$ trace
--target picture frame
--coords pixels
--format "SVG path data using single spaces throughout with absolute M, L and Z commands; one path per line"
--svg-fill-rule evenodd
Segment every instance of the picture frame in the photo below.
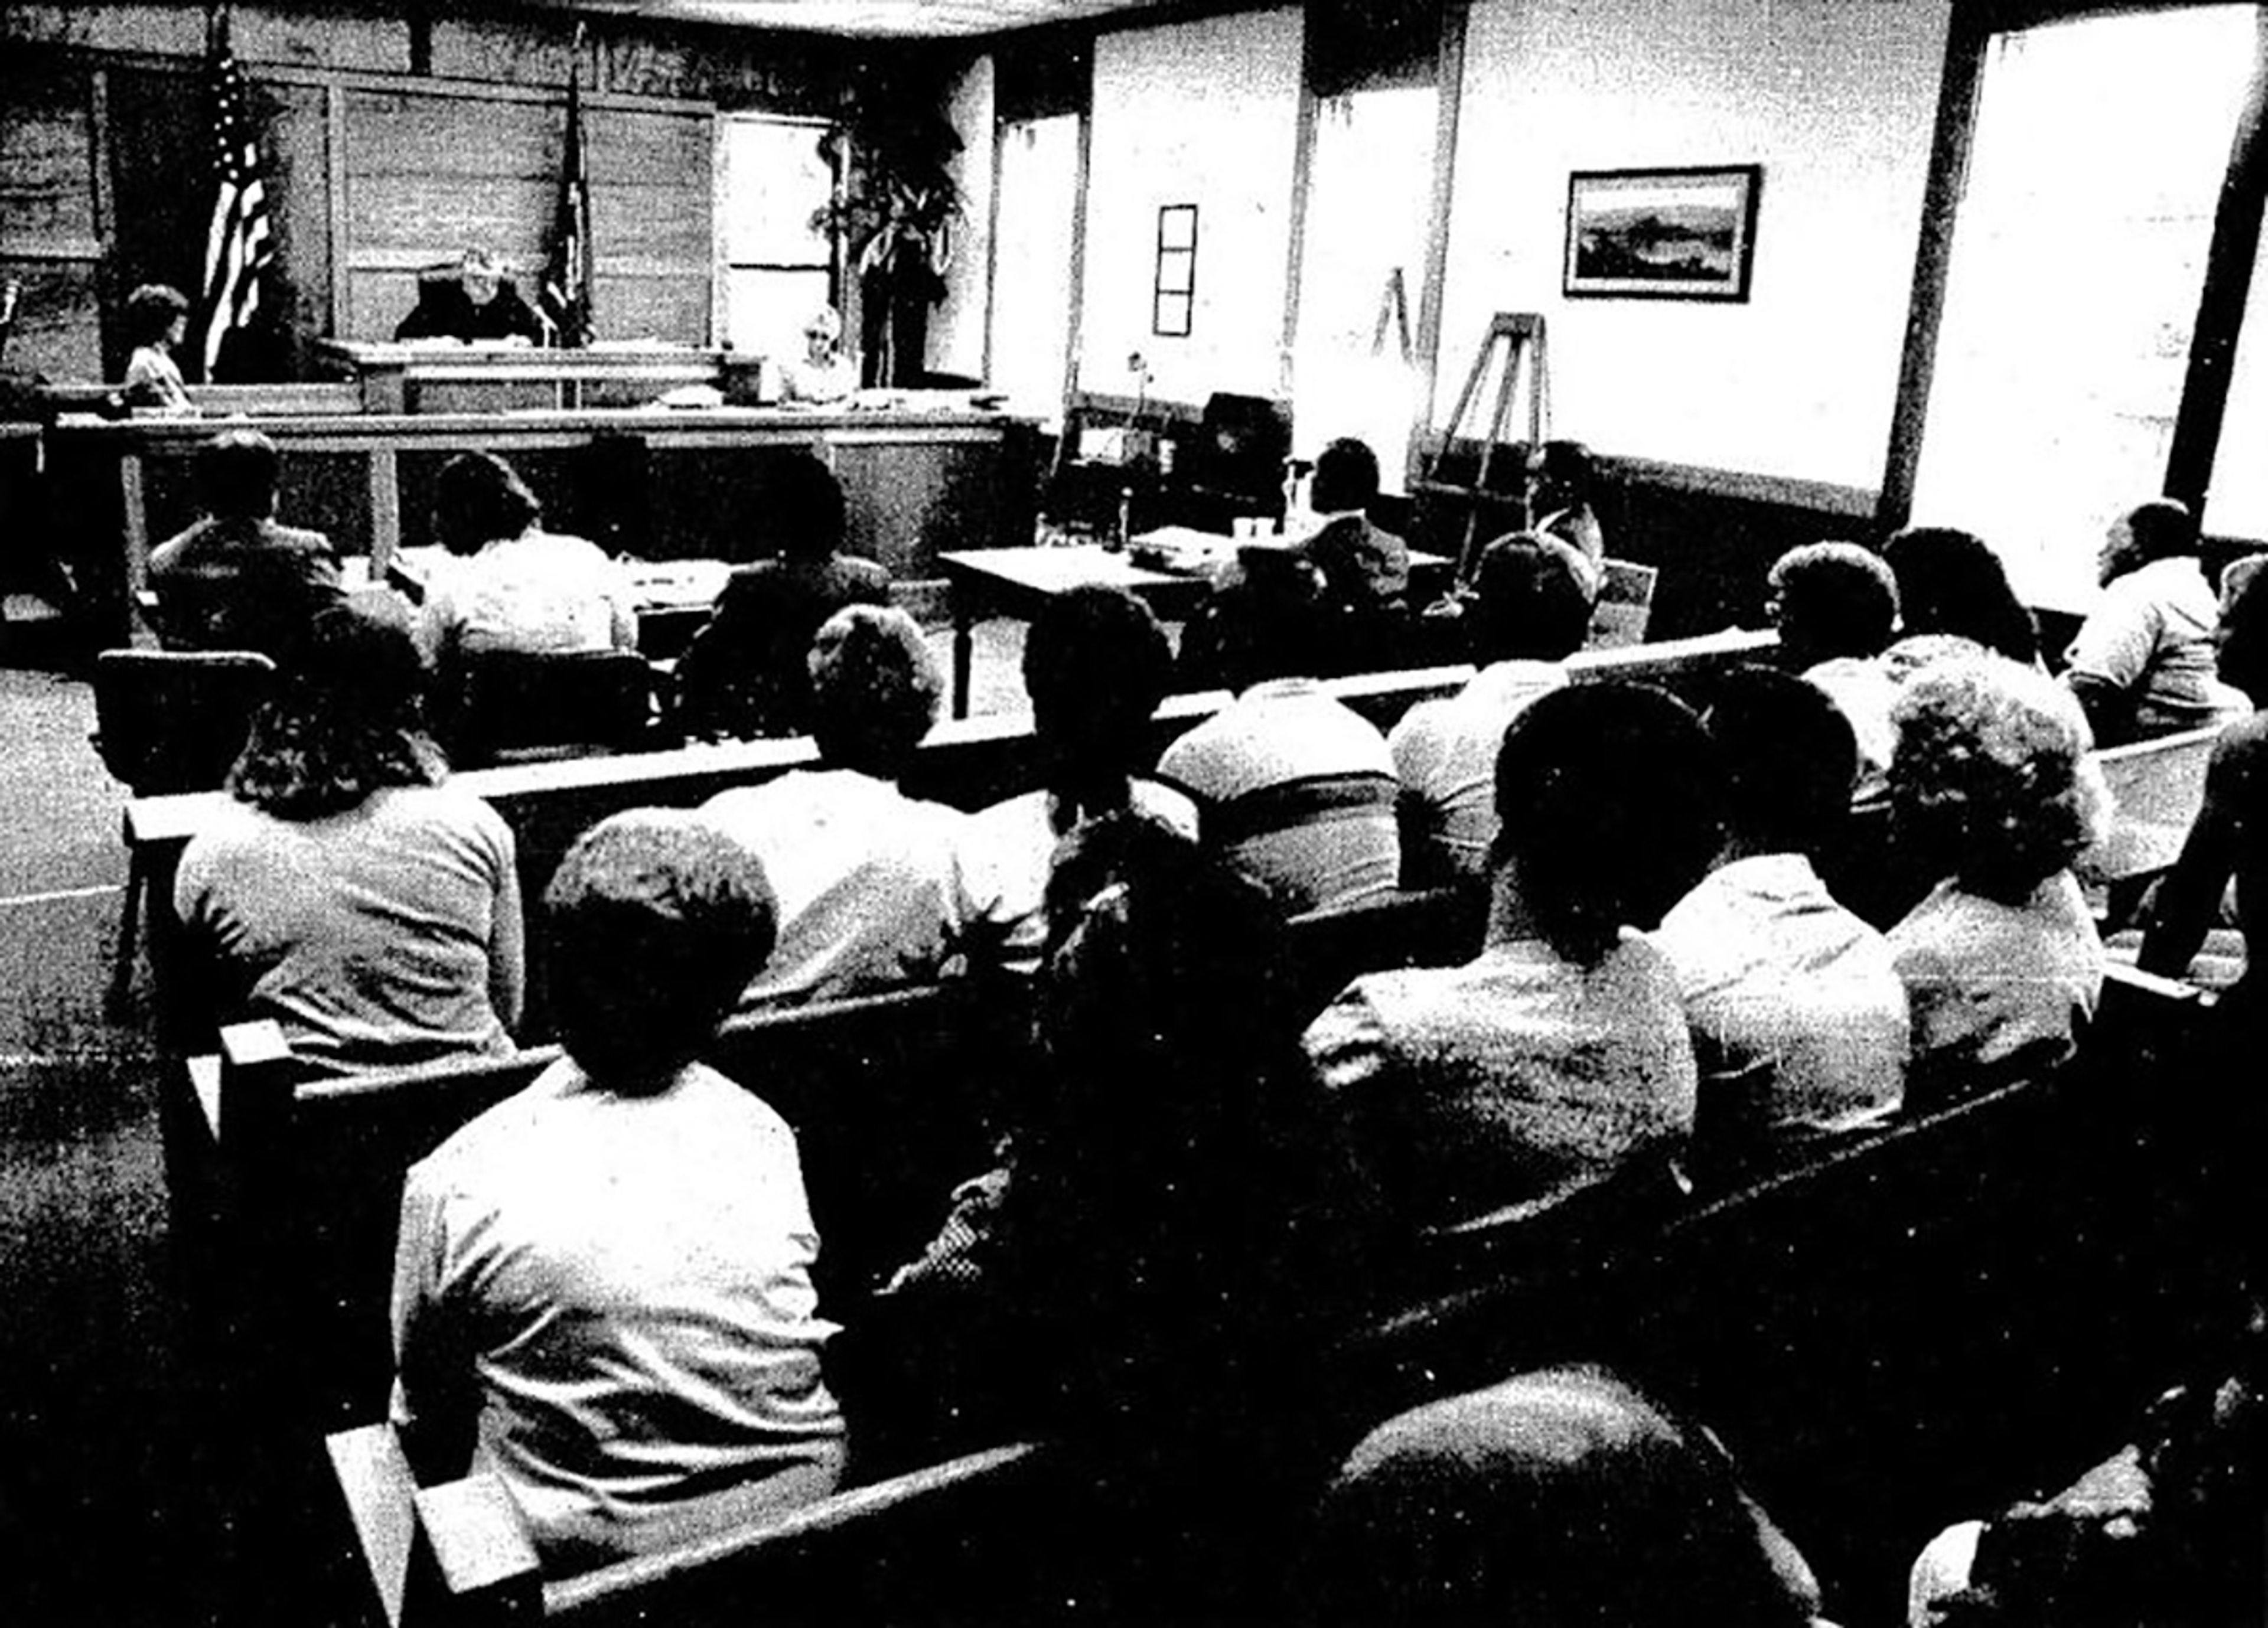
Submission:
M 1562 292 L 1568 298 L 1639 298 L 1745 303 L 1749 296 L 1763 166 L 1750 165 L 1572 172 L 1569 177 Z
M 1189 337 L 1192 330 L 1197 232 L 1197 207 L 1194 203 L 1160 206 L 1153 282 L 1152 334 L 1162 337 Z

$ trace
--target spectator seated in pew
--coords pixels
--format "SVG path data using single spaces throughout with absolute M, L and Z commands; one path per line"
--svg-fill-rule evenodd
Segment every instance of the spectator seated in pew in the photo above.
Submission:
M 2097 742 L 2106 747 L 2167 735 L 2239 716 L 2249 709 L 2244 696 L 2218 681 L 2213 672 L 2218 604 L 2202 568 L 2198 526 L 2186 505 L 2161 497 L 2138 505 L 2110 527 L 2097 557 L 2102 596 L 2065 652 L 2065 681 L 2083 706 Z
M 1535 517 L 1532 530 L 1539 535 L 1557 538 L 1574 549 L 1581 561 L 1580 576 L 1587 595 L 1595 601 L 1605 581 L 1606 539 L 1593 501 L 1598 481 L 1595 460 L 1589 448 L 1580 442 L 1563 439 L 1543 442 L 1530 453 L 1524 473 L 1528 513 Z
M 1494 769 L 1506 729 L 1526 705 L 1567 681 L 1565 659 L 1583 645 L 1594 608 L 1581 585 L 1581 562 L 1569 545 L 1530 532 L 1499 538 L 1485 548 L 1475 571 L 1472 593 L 1459 621 L 1477 674 L 1458 696 L 1412 706 L 1389 733 L 1389 748 L 1399 782 L 1403 885 L 1413 888 L 1484 880 L 1497 828 Z
M 1019 960 L 1036 957 L 1045 933 L 1043 902 L 1051 858 L 1060 843 L 1096 819 L 1131 808 L 1196 840 L 1199 816 L 1189 798 L 1140 771 L 1147 750 L 1146 730 L 1171 681 L 1172 652 L 1164 630 L 1148 605 L 1122 588 L 1090 584 L 1049 599 L 1028 629 L 1022 657 L 1023 678 L 1032 707 L 1041 785 L 994 805 L 974 816 L 975 840 L 992 858 L 1005 918 L 1016 924 L 1008 949 Z
M 1898 741 L 1889 779 L 1894 821 L 1902 849 L 1942 880 L 1889 934 L 1911 1002 L 1913 1068 L 1980 1084 L 2069 1058 L 2101 996 L 2105 955 L 2071 865 L 2101 834 L 2108 795 L 2091 758 L 2088 728 L 2074 698 L 2051 679 L 1997 656 L 1934 664 L 1906 683 L 1895 714 Z
M 2221 1021 L 2257 1037 L 2264 1034 L 2263 981 L 2255 972 L 2257 951 L 2268 939 L 2258 919 L 2268 908 L 2268 575 L 2255 571 L 2241 581 L 2222 621 L 2218 673 L 2224 682 L 2264 701 L 2250 716 L 2228 725 L 2215 741 L 2207 768 L 2203 806 L 2171 872 L 2161 880 L 2153 902 L 2138 964 L 2145 970 L 2176 977 L 2185 976 L 2218 918 L 2232 879 L 2245 952 L 2244 974 L 2222 998 Z
M 1900 636 L 1885 654 L 1884 665 L 1898 679 L 1940 657 L 1991 652 L 2026 666 L 2037 665 L 2040 653 L 2036 620 L 2014 593 L 2001 560 L 1983 540 L 1968 532 L 1950 527 L 1911 527 L 1896 533 L 1884 546 L 1883 556 L 1896 577 L 1901 624 Z
M 1325 613 L 1331 625 L 1329 667 L 1335 672 L 1368 671 L 1395 666 L 1409 611 L 1410 568 L 1408 547 L 1402 538 L 1374 525 L 1367 513 L 1380 490 L 1377 456 L 1364 441 L 1343 437 L 1328 444 L 1317 456 L 1309 490 L 1309 505 L 1317 526 L 1299 545 L 1300 553 L 1322 574 Z
M 1310 1350 L 1317 1322 L 1365 1286 L 1345 1165 L 1300 1070 L 1284 929 L 1264 891 L 1211 858 L 1187 836 L 1130 809 L 1081 826 L 1064 842 L 1047 892 L 1048 951 L 1040 984 L 1041 1087 L 1013 1107 L 998 1165 L 955 1190 L 947 1221 L 926 1250 L 895 1273 L 874 1307 L 880 1359 L 897 1368 L 892 1411 L 932 1414 L 917 1433 L 927 1436 L 1112 1417 L 1145 1432 L 1190 1413 L 1235 1418 L 1246 1395 L 1281 1391 L 1291 1352 Z
M 1204 841 L 1272 889 L 1286 916 L 1381 897 L 1397 884 L 1399 858 L 1392 756 L 1376 727 L 1323 690 L 1315 679 L 1327 627 L 1321 574 L 1292 550 L 1257 548 L 1242 550 L 1237 572 L 1217 588 L 1201 616 L 1223 681 L 1237 698 L 1171 745 L 1159 762 L 1159 776 L 1198 800 Z
M 944 805 L 907 797 L 898 785 L 938 715 L 944 678 L 918 625 L 902 609 L 855 605 L 836 614 L 820 630 L 810 650 L 811 732 L 821 765 L 711 797 L 702 814 L 762 860 L 778 902 L 778 946 L 739 1003 L 747 1012 L 921 984 L 997 962 L 1012 923 L 969 816 Z
M 558 654 L 637 647 L 637 624 L 631 585 L 620 567 L 587 540 L 544 530 L 539 502 L 504 459 L 475 451 L 453 456 L 439 471 L 432 515 L 435 537 L 452 557 L 428 586 L 423 607 L 446 683 L 451 681 L 460 659 L 490 652 Z
M 1897 623 L 1900 608 L 1896 579 L 1881 556 L 1855 542 L 1826 541 L 1800 546 L 1779 556 L 1768 573 L 1771 611 L 1786 666 L 1828 694 L 1852 725 L 1859 751 L 1860 775 L 1854 796 L 1862 800 L 1880 798 L 1896 737 L 1889 719 L 1898 685 L 1881 659 Z
M 1665 915 L 1651 939 L 1675 972 L 1693 1039 L 1699 1075 L 1698 1141 L 1731 1149 L 1856 1130 L 1885 1120 L 1900 1107 L 1909 1038 L 1907 1000 L 1887 939 L 1831 898 L 1812 864 L 1848 819 L 1858 755 L 1847 720 L 1818 689 L 1784 673 L 1750 666 L 1726 675 L 1705 718 L 1725 773 L 1726 842 L 1714 870 Z
M 843 1418 L 821 1376 L 821 1350 L 835 1330 L 820 1315 L 810 1274 L 818 1250 L 792 1131 L 765 1102 L 696 1058 L 774 943 L 774 901 L 756 858 L 688 813 L 641 809 L 602 820 L 569 850 L 545 896 L 545 946 L 565 1055 L 522 1091 L 468 1123 L 408 1174 L 392 1297 L 397 1377 L 392 1411 L 423 1481 L 488 1470 L 502 1478 L 553 1574 L 676 1544 L 833 1492 L 846 1458 Z
M 687 734 L 748 738 L 801 734 L 808 728 L 811 689 L 807 659 L 813 637 L 832 615 L 851 604 L 888 605 L 891 574 L 880 564 L 843 552 L 845 529 L 843 495 L 834 474 L 815 456 L 798 455 L 782 460 L 767 490 L 767 517 L 777 556 L 735 570 L 713 613 L 681 658 L 676 671 L 678 718 Z
M 1673 969 L 1640 935 L 1700 879 L 1717 847 L 1717 762 L 1701 723 L 1682 702 L 1649 687 L 1607 681 L 1568 687 L 1541 696 L 1511 723 L 1496 762 L 1497 836 L 1484 949 L 1464 967 L 1390 971 L 1358 978 L 1310 1026 L 1304 1041 L 1312 1069 L 1383 1210 L 1414 1229 L 1456 1229 L 1520 1219 L 1647 1158 L 1675 1155 L 1694 1127 L 1697 1085 L 1694 1055 Z
M 385 1069 L 510 1051 L 524 984 L 521 908 L 512 833 L 485 801 L 447 785 L 447 762 L 424 730 L 423 704 L 430 672 L 408 604 L 385 590 L 360 593 L 317 615 L 230 777 L 231 808 L 187 844 L 173 895 L 191 963 L 210 985 L 210 1011 L 223 1022 L 272 1017 L 298 1052 L 328 1072 Z
M 168 647 L 256 651 L 285 664 L 315 613 L 337 602 L 342 594 L 340 567 L 328 539 L 320 533 L 284 526 L 275 520 L 279 454 L 273 440 L 255 430 L 231 430 L 217 436 L 198 453 L 195 472 L 204 517 L 152 550 L 149 564 L 150 581 L 157 595 L 158 632 Z
M 1820 1589 L 1804 1558 L 1745 1490 L 1725 1446 L 1704 1426 L 1681 1420 L 1618 1378 L 1594 1366 L 1568 1366 L 1521 1374 L 1484 1389 L 1429 1403 L 1381 1424 L 1355 1447 L 1322 1498 L 1306 1586 L 1316 1624 L 1408 1624 L 1419 1628 L 1484 1623 L 1547 1628 L 1804 1628 L 1818 1620 Z

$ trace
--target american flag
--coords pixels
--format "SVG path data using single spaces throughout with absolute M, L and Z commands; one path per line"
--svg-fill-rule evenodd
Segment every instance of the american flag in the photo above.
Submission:
M 540 295 L 541 312 L 555 335 L 555 343 L 563 347 L 586 347 L 593 338 L 594 317 L 590 276 L 590 210 L 579 95 L 579 71 L 583 36 L 578 29 L 568 99 L 564 155 L 549 258 Z
M 264 284 L 273 258 L 272 239 L 256 132 L 247 112 L 248 86 L 230 45 L 228 12 L 225 6 L 217 13 L 209 33 L 207 68 L 211 108 L 212 160 L 216 193 L 207 241 L 202 306 L 203 334 L 201 349 L 205 379 L 212 379 L 228 335 L 249 327 L 261 306 Z

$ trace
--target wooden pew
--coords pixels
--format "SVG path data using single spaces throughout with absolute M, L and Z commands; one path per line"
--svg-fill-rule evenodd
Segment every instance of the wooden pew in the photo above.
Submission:
M 325 1447 L 350 1526 L 364 1603 L 375 1605 L 387 1628 L 443 1628 L 507 1620 L 571 1623 L 773 1623 L 998 1619 L 1012 1595 L 1004 1566 L 1024 1544 L 1016 1512 L 1036 1499 L 1051 1467 L 1049 1450 L 1032 1441 L 1004 1444 L 843 1491 L 813 1504 L 670 1549 L 546 1583 L 506 1492 L 486 1475 L 420 1491 L 391 1428 L 382 1424 L 331 1434 Z
M 2148 882 L 2171 867 L 2203 806 L 2206 770 L 2221 727 L 2216 725 L 2099 751 L 2093 755 L 2111 794 L 2110 821 L 2105 835 L 2074 866 L 2083 884 L 2102 894 L 2107 932 L 2124 925 Z

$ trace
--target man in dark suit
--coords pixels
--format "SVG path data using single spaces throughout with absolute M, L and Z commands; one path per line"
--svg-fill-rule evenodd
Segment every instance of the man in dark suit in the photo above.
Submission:
M 541 320 L 500 271 L 489 251 L 476 247 L 465 250 L 455 281 L 422 281 L 418 304 L 395 329 L 395 339 L 452 338 L 465 342 L 519 341 L 540 344 L 545 337 Z
M 282 660 L 298 643 L 315 613 L 342 596 L 340 566 L 328 539 L 320 533 L 280 525 L 274 520 L 279 455 L 273 441 L 255 430 L 232 430 L 216 437 L 200 453 L 196 475 L 206 517 L 153 550 L 149 564 L 149 578 L 158 597 L 157 617 L 164 643 L 174 647 L 251 649 Z

